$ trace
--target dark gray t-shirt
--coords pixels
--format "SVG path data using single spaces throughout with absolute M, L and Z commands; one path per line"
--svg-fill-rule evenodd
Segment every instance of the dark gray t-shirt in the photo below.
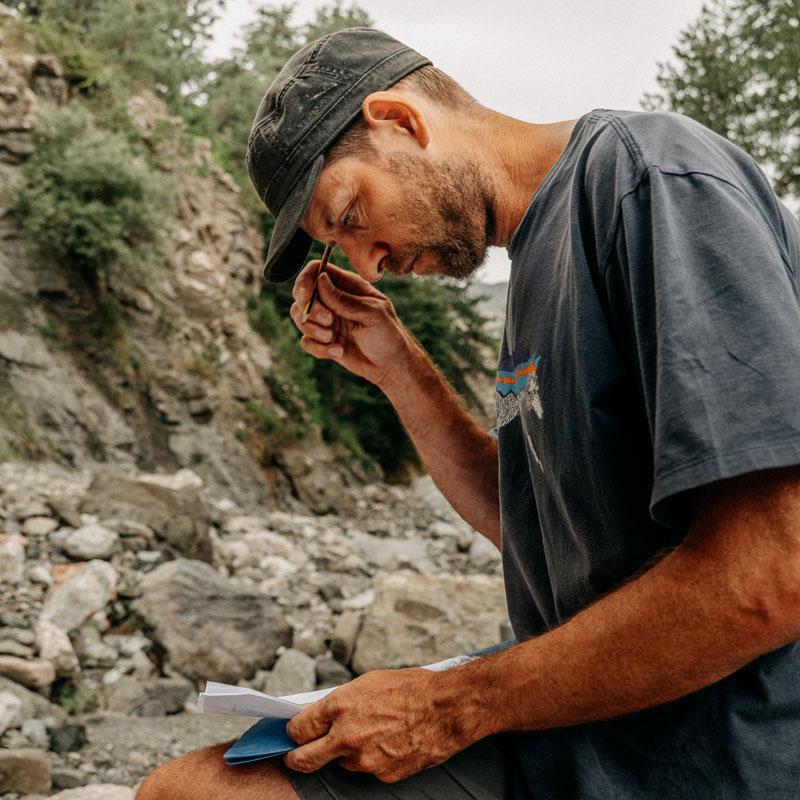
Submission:
M 675 114 L 596 110 L 579 119 L 567 147 L 536 192 L 508 247 L 512 260 L 505 327 L 497 379 L 497 415 L 504 570 L 511 621 L 517 638 L 531 637 L 564 622 L 601 595 L 622 583 L 660 552 L 679 543 L 689 528 L 685 491 L 719 479 L 756 470 L 800 463 L 800 226 L 775 195 L 761 169 L 741 150 L 691 119 Z M 794 644 L 764 656 L 719 683 L 674 702 L 613 720 L 515 737 L 529 786 L 536 800 L 617 799 L 800 798 L 800 650 Z

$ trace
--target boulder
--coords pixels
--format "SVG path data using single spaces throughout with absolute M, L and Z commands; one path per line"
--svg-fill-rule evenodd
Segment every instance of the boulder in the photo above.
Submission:
M 41 658 L 51 663 L 55 669 L 57 676 L 73 676 L 79 671 L 80 667 L 78 659 L 68 635 L 55 624 L 45 619 L 37 622 L 35 629 L 39 652 Z
M 51 788 L 51 764 L 49 755 L 40 749 L 20 749 L 0 750 L 0 792 L 41 793 L 48 793 Z
M 338 618 L 331 642 L 331 650 L 335 659 L 345 665 L 349 664 L 361 623 L 361 615 L 355 611 L 346 611 Z
M 106 705 L 109 710 L 118 711 L 135 716 L 162 716 L 178 713 L 183 710 L 186 701 L 193 690 L 192 684 L 184 679 L 178 678 L 155 678 L 143 681 L 126 674 L 106 690 Z
M 374 669 L 419 666 L 483 648 L 498 642 L 498 625 L 507 615 L 502 577 L 489 576 L 439 576 L 399 574 L 379 578 L 375 583 L 376 601 L 368 608 L 356 641 L 352 664 L 358 674 Z
M 146 525 L 182 555 L 210 563 L 213 555 L 209 530 L 212 520 L 212 510 L 201 498 L 197 486 L 184 480 L 178 483 L 167 480 L 160 482 L 156 480 L 157 476 L 150 476 L 147 480 L 128 477 L 102 471 L 96 475 L 81 506 L 81 511 L 105 517 L 117 517 Z
M 65 718 L 65 713 L 61 707 L 51 704 L 42 696 L 7 678 L 0 676 L 0 692 L 12 694 L 20 700 L 21 706 L 17 714 L 10 723 L 10 728 L 19 726 L 27 719 L 54 716 L 60 719 Z
M 115 551 L 119 543 L 119 535 L 114 531 L 99 524 L 90 524 L 81 527 L 68 535 L 62 548 L 68 555 L 77 560 L 108 559 Z
M 46 688 L 52 684 L 56 676 L 55 669 L 51 663 L 42 659 L 24 659 L 14 656 L 0 656 L 0 674 L 24 686 L 34 689 Z
M 206 564 L 186 559 L 180 559 L 160 566 L 146 576 L 141 585 L 142 595 L 133 605 L 153 631 L 153 635 L 165 650 L 173 666 L 188 677 L 233 683 L 273 664 L 277 647 L 288 646 L 291 640 L 291 631 L 280 610 L 272 599 L 219 574 Z
M 277 660 L 272 670 L 266 677 L 262 685 L 265 692 L 278 696 L 310 691 L 316 687 L 316 665 L 314 659 L 299 650 L 287 649 Z
M 51 622 L 66 633 L 76 629 L 92 615 L 103 608 L 113 596 L 117 580 L 117 572 L 109 563 L 94 559 L 70 576 L 63 584 L 51 591 L 46 600 L 39 619 Z
M 16 586 L 23 580 L 25 557 L 25 538 L 15 535 L 0 535 L 0 583 L 6 582 Z
M 22 701 L 15 695 L 7 691 L 0 691 L 0 737 L 17 720 L 22 709 Z

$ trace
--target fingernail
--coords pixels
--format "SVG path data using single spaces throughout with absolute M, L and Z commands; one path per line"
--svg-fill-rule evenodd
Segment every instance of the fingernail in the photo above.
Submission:
M 325 312 L 320 315 L 320 321 L 325 324 L 330 324 L 332 321 L 332 316 L 329 312 Z
M 343 351 L 342 347 L 337 345 L 329 348 L 328 351 L 331 356 L 335 357 L 339 357 L 342 355 Z

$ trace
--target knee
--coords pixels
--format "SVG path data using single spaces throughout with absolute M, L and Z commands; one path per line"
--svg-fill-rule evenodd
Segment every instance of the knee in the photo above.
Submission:
M 229 743 L 194 752 L 167 762 L 158 767 L 143 781 L 133 800 L 195 800 L 202 795 L 197 782 L 203 787 L 203 778 L 208 779 L 211 773 L 216 772 L 222 763 L 222 754 L 230 745 Z

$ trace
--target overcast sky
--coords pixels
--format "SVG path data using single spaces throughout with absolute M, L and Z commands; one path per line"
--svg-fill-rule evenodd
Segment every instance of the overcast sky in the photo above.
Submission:
M 449 73 L 486 106 L 531 122 L 546 122 L 575 118 L 595 107 L 638 109 L 644 92 L 655 90 L 656 62 L 669 60 L 679 32 L 700 13 L 702 0 L 478 0 L 435 2 L 429 0 L 362 0 L 357 4 L 369 13 L 377 26 L 429 57 L 436 65 Z M 257 3 L 252 0 L 227 0 L 227 9 L 217 25 L 211 56 L 225 56 L 238 41 L 240 28 L 253 17 Z M 509 266 L 505 250 L 493 248 L 489 260 L 478 276 L 490 282 L 508 279 Z M 297 21 L 305 21 L 321 3 L 314 0 L 297 1 Z

